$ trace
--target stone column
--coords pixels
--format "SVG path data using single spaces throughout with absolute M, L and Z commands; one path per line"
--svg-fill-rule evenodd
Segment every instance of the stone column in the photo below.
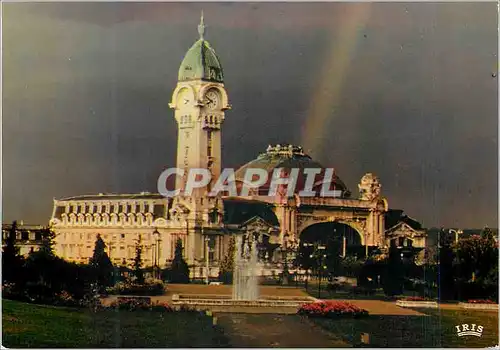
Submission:
M 384 213 L 382 212 L 380 213 L 379 214 L 379 226 L 380 242 L 379 244 L 383 245 L 385 241 L 385 222 Z
M 195 254 L 196 253 L 195 248 L 195 231 L 193 227 L 189 227 L 187 231 L 188 234 L 186 238 L 186 246 L 185 250 L 186 254 L 186 259 L 189 265 L 193 265 L 194 264 Z
M 291 211 L 291 234 L 293 234 L 294 238 L 298 240 L 299 239 L 296 225 L 296 218 L 297 212 L 296 208 L 293 208 Z

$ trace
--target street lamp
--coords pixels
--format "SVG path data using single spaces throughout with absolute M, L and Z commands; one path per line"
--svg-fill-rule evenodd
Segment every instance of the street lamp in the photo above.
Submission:
M 152 246 L 154 260 L 153 263 L 153 274 L 155 278 L 160 278 L 159 267 L 159 262 L 160 244 L 161 240 L 159 231 L 155 228 L 153 235 L 155 242 Z
M 208 286 L 209 283 L 209 256 L 210 248 L 209 244 L 210 240 L 210 236 L 206 235 L 204 239 L 206 243 L 206 277 L 205 281 Z
M 306 273 L 305 286 L 307 292 L 308 289 L 309 271 L 309 266 L 307 266 Z M 315 244 L 309 243 L 304 242 L 303 244 L 302 242 L 302 246 L 306 248 L 315 246 L 313 245 Z M 310 258 L 312 258 L 312 255 L 310 255 Z
M 285 233 L 283 241 L 283 245 L 280 250 L 281 250 L 284 265 L 283 266 L 283 278 L 282 283 L 286 285 L 288 285 L 288 274 L 289 276 L 288 267 L 288 242 L 289 234 Z
M 457 244 L 459 239 L 459 235 L 463 233 L 463 231 L 461 230 L 449 229 L 449 233 L 454 233 L 455 235 L 455 244 Z
M 313 252 L 314 253 L 309 256 L 311 259 L 318 259 L 319 264 L 318 269 L 318 299 L 320 299 L 321 293 L 321 288 L 322 270 L 326 268 L 325 264 L 325 260 L 327 256 L 324 252 L 326 250 L 326 246 L 319 245 L 315 244 L 304 244 L 304 246 L 313 246 L 314 248 Z

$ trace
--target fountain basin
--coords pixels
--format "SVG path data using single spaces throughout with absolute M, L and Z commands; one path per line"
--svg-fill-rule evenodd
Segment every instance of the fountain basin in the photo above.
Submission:
M 195 307 L 200 306 L 215 306 L 222 307 L 220 306 L 235 307 L 233 306 L 241 307 L 264 308 L 274 307 L 281 308 L 298 308 L 303 304 L 317 301 L 317 299 L 309 296 L 301 297 L 296 296 L 278 297 L 272 296 L 264 297 L 254 300 L 241 300 L 233 299 L 229 296 L 213 295 L 198 295 L 188 294 L 184 295 L 176 294 L 172 296 L 172 305 L 187 305 Z

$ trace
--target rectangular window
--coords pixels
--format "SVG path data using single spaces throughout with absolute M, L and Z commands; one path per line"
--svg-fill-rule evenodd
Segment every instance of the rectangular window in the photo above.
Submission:
M 210 157 L 212 156 L 212 132 L 213 131 L 209 130 L 207 132 L 207 156 Z
M 29 240 L 29 232 L 27 231 L 22 231 L 21 234 L 21 239 L 24 240 Z
M 132 206 L 131 205 L 127 205 L 126 208 L 126 212 L 129 213 L 132 211 Z
M 124 239 L 125 238 L 125 234 L 121 234 L 121 238 Z

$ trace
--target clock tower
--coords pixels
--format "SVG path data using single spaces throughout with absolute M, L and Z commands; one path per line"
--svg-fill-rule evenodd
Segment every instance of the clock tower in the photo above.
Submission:
M 178 128 L 177 161 L 177 168 L 184 169 L 184 177 L 176 177 L 176 188 L 184 190 L 189 169 L 194 168 L 201 168 L 208 169 L 212 175 L 212 181 L 206 188 L 196 189 L 193 193 L 194 198 L 203 196 L 210 191 L 221 172 L 221 130 L 225 117 L 225 111 L 229 109 L 228 98 L 224 85 L 223 69 L 219 59 L 214 50 L 205 38 L 205 27 L 202 13 L 200 23 L 198 27 L 199 38 L 187 52 L 180 66 L 177 85 L 173 93 L 171 102 L 169 106 L 173 109 Z

